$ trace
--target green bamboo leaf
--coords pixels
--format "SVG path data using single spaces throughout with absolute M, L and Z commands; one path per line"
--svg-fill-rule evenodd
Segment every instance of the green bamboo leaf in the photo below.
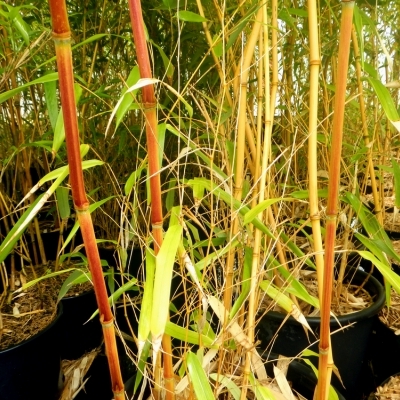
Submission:
M 278 268 L 280 273 L 289 285 L 285 287 L 285 291 L 290 294 L 292 294 L 296 297 L 310 304 L 315 308 L 319 309 L 320 307 L 318 299 L 313 296 L 309 294 L 308 290 L 296 279 L 293 276 L 289 271 L 281 266 Z
M 360 60 L 361 66 L 363 69 L 364 63 L 364 42 L 363 25 L 363 21 L 362 16 L 359 8 L 355 3 L 354 8 L 354 24 L 357 35 L 357 38 L 359 42 L 360 54 Z
M 154 253 L 150 248 L 146 248 L 146 278 L 144 286 L 144 290 L 142 299 L 139 319 L 138 332 L 138 342 L 139 354 L 140 354 L 149 336 L 151 328 L 149 316 L 152 314 L 152 304 L 154 284 L 154 280 L 156 265 L 156 259 Z
M 117 110 L 116 115 L 116 125 L 115 129 L 117 129 L 119 125 L 129 109 L 134 100 L 138 89 L 134 90 L 129 93 L 127 93 L 127 88 L 123 88 L 121 95 L 123 98 Z M 136 84 L 140 78 L 140 74 L 138 66 L 134 66 L 131 71 L 126 82 L 128 88 Z M 125 96 L 126 92 L 128 95 Z
M 382 227 L 379 223 L 375 215 L 370 212 L 363 204 L 358 197 L 351 193 L 347 192 L 343 199 L 350 204 L 355 212 L 361 223 L 367 232 L 369 236 L 375 239 L 384 239 L 385 233 Z
M 139 358 L 139 362 L 137 368 L 137 374 L 135 380 L 134 390 L 133 393 L 136 393 L 137 389 L 138 389 L 141 382 L 146 369 L 146 362 L 149 356 L 151 344 L 150 341 L 146 341 L 145 345 Z
M 166 124 L 166 129 L 175 135 L 187 145 L 194 153 L 197 156 L 208 166 L 213 173 L 221 179 L 221 181 L 225 180 L 228 178 L 226 174 L 217 165 L 213 163 L 209 156 L 202 151 L 192 140 L 188 141 L 188 139 L 178 130 L 173 126 L 169 124 Z
M 250 373 L 249 377 L 250 385 L 250 389 L 254 392 L 256 400 L 276 400 L 275 397 L 271 391 L 267 387 L 262 385 L 254 376 L 253 373 Z
M 390 266 L 382 262 L 371 253 L 367 251 L 357 251 L 363 258 L 368 260 L 372 262 L 376 266 L 383 276 L 387 281 L 396 291 L 396 292 L 400 294 L 400 276 L 393 271 Z
M 249 207 L 245 205 L 236 199 L 229 193 L 225 191 L 220 187 L 210 180 L 205 178 L 194 178 L 186 183 L 191 186 L 195 183 L 203 185 L 205 189 L 214 194 L 218 198 L 224 201 L 228 206 L 232 206 L 235 210 L 239 211 L 240 215 L 244 216 L 250 211 Z M 305 256 L 305 255 L 287 235 L 282 231 L 280 234 L 281 239 L 285 242 L 286 246 L 298 257 L 305 260 L 305 263 L 309 266 L 314 269 L 316 268 L 310 258 Z M 275 236 L 262 221 L 258 218 L 253 218 L 252 224 L 263 233 L 273 240 L 277 240 Z
M 210 373 L 210 378 L 214 380 L 214 381 L 218 381 L 222 387 L 226 387 L 229 391 L 232 396 L 235 400 L 240 400 L 241 392 L 241 390 L 232 379 L 224 375 L 213 373 L 211 375 Z
M 259 283 L 259 285 L 262 290 L 282 308 L 295 318 L 298 322 L 302 324 L 303 326 L 311 331 L 311 329 L 304 316 L 299 309 L 290 298 L 283 293 L 281 289 L 276 289 L 271 281 L 265 280 Z
M 15 291 L 15 293 L 18 293 L 27 289 L 35 285 L 39 282 L 45 279 L 47 279 L 61 275 L 71 271 L 73 271 L 77 268 L 70 268 L 60 271 L 54 272 L 50 272 L 36 279 L 30 281 L 25 284 L 20 288 Z
M 124 189 L 125 195 L 128 196 L 132 189 L 135 185 L 137 181 L 140 177 L 142 173 L 145 169 L 145 165 L 141 165 L 136 171 L 132 172 L 127 181 L 126 182 Z
M 65 249 L 68 244 L 70 243 L 72 239 L 76 234 L 80 226 L 78 220 L 76 220 L 74 225 L 64 243 L 61 249 L 61 251 Z M 95 210 L 101 206 L 106 202 L 115 197 L 116 196 L 110 196 L 97 202 L 93 203 L 89 206 L 89 213 L 91 213 Z
M 29 32 L 29 27 L 22 18 L 20 14 L 17 14 L 13 20 L 12 22 L 21 35 L 24 40 L 26 45 L 29 46 L 30 42 L 29 35 L 28 30 Z
M 39 78 L 22 85 L 0 94 L 0 104 L 17 94 L 33 85 L 38 84 L 49 82 L 53 81 L 58 80 L 58 73 L 51 73 L 43 76 Z
M 291 201 L 294 199 L 290 198 L 276 198 L 274 199 L 267 199 L 263 201 L 246 213 L 244 217 L 244 225 L 246 225 L 250 223 L 261 213 L 266 209 L 272 205 L 280 201 Z
M 56 124 L 54 131 L 53 144 L 52 148 L 53 158 L 61 146 L 64 142 L 65 138 L 65 133 L 64 122 L 62 108 L 61 106 L 60 109 L 57 119 Z M 74 83 L 74 92 L 75 100 L 76 104 L 78 104 L 81 96 L 82 94 L 82 89 L 80 85 L 76 83 Z
M 137 279 L 135 278 L 131 278 L 130 280 L 120 287 L 110 296 L 109 295 L 108 301 L 110 305 L 111 306 L 115 304 L 123 293 L 124 293 L 130 289 L 137 283 Z M 98 308 L 91 316 L 89 320 L 93 319 L 99 312 Z
M 166 128 L 166 124 L 164 123 L 162 123 L 157 126 L 157 134 L 159 158 L 159 164 L 161 167 L 164 152 L 165 136 Z
M 173 208 L 175 201 L 175 194 L 176 194 L 175 190 L 177 187 L 177 179 L 175 178 L 173 178 L 169 180 L 168 185 L 168 190 L 165 202 L 165 205 L 168 212 Z
M 42 194 L 33 202 L 18 220 L 16 224 L 12 228 L 6 237 L 3 241 L 0 246 L 0 263 L 4 261 L 6 257 L 10 254 L 13 249 L 15 245 L 22 235 L 26 229 L 28 225 L 29 221 L 31 221 L 36 213 L 34 213 L 34 209 L 37 207 L 44 195 Z
M 59 213 L 62 220 L 68 219 L 70 215 L 69 193 L 69 188 L 60 186 L 55 191 Z
M 338 394 L 336 392 L 334 388 L 330 385 L 329 388 L 328 396 L 328 400 L 339 400 Z M 318 371 L 317 369 L 311 361 L 306 358 L 303 358 L 303 361 L 308 365 L 311 367 L 317 378 L 318 378 Z M 318 356 L 318 354 L 315 355 Z M 305 355 L 304 353 L 303 355 Z
M 48 82 L 44 83 L 45 95 L 46 104 L 49 116 L 50 121 L 53 131 L 55 130 L 57 120 L 58 112 L 58 103 L 57 90 L 57 86 L 55 81 L 50 81 L 52 82 Z
M 108 34 L 96 34 L 92 36 L 77 44 L 73 46 L 72 46 L 71 50 L 73 51 L 84 45 L 88 44 L 92 42 L 100 39 L 106 36 L 112 36 Z M 56 60 L 56 56 L 54 56 L 44 62 L 35 68 L 39 69 L 45 65 L 50 63 Z M 117 36 L 121 38 L 123 37 L 117 35 L 113 35 L 113 36 Z
M 396 128 L 400 133 L 400 118 L 398 114 L 397 110 L 391 95 L 388 89 L 384 86 L 380 80 L 370 77 L 368 79 L 378 97 L 387 117 L 390 121 Z
M 176 13 L 176 16 L 179 20 L 187 22 L 204 22 L 208 21 L 208 20 L 200 15 L 190 11 L 181 10 Z
M 187 355 L 186 361 L 188 372 L 197 400 L 210 400 L 215 399 L 214 395 L 209 383 L 209 380 L 204 371 L 199 360 L 195 354 L 189 351 Z
M 397 163 L 395 159 L 392 159 L 393 172 L 394 176 L 395 200 L 395 206 L 398 208 L 400 208 L 400 167 L 398 163 Z
M 155 46 L 158 49 L 162 58 L 164 66 L 166 73 L 166 77 L 167 75 L 168 79 L 172 80 L 175 68 L 172 63 L 170 59 L 168 58 L 163 49 L 152 40 L 149 41 L 153 44 L 151 45 Z
M 84 281 L 79 280 L 79 283 L 82 283 L 91 279 L 91 277 L 90 272 L 86 271 L 85 272 L 80 269 L 77 269 L 71 273 L 64 281 L 62 286 L 61 287 L 59 292 L 57 301 L 60 301 L 65 295 L 74 283 L 78 283 L 76 281 L 81 278 L 84 277 Z
M 201 345 L 205 347 L 212 348 L 218 348 L 218 345 L 214 343 L 213 339 L 203 334 L 198 334 L 200 333 L 194 331 L 187 328 L 184 328 L 174 323 L 167 321 L 165 328 L 165 333 L 172 337 L 182 341 L 182 342 L 189 343 L 195 345 Z
M 173 268 L 178 247 L 181 240 L 182 232 L 182 225 L 173 225 L 169 227 L 156 259 L 156 270 L 154 284 L 153 300 L 152 304 L 157 306 L 152 308 L 151 321 L 151 329 L 153 346 L 153 350 L 157 352 L 161 342 L 161 338 L 164 332 L 166 323 L 168 318 L 170 299 L 170 293 Z

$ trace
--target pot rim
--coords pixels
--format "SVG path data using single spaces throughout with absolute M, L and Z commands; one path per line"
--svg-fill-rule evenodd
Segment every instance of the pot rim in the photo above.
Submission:
M 37 339 L 40 336 L 44 334 L 49 330 L 53 328 L 52 327 L 58 323 L 63 313 L 63 306 L 61 302 L 60 301 L 57 305 L 57 314 L 53 321 L 42 330 L 37 333 L 29 338 L 17 344 L 11 346 L 5 349 L 0 351 L 0 354 L 4 354 L 23 347 L 28 345 L 33 341 Z
M 352 313 L 339 316 L 331 316 L 330 321 L 331 326 L 341 327 L 344 325 L 375 316 L 384 306 L 386 299 L 384 287 L 380 283 L 375 277 L 371 276 L 364 287 L 369 293 L 375 296 L 373 304 L 363 310 Z M 288 319 L 286 314 L 275 311 L 268 311 L 265 315 L 274 320 L 283 321 L 286 317 L 287 319 L 286 323 L 291 323 L 300 324 L 291 315 Z M 355 274 L 352 281 L 362 283 L 368 275 L 363 269 L 356 269 Z M 310 326 L 320 325 L 320 317 L 305 317 Z M 355 270 L 355 268 L 351 268 L 350 270 Z

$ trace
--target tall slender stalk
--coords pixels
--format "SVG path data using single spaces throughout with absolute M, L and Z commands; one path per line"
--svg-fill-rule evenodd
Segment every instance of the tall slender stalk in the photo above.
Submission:
M 157 137 L 157 127 L 158 123 L 157 118 L 156 102 L 153 85 L 147 85 L 142 88 L 142 104 L 144 109 L 148 158 L 150 181 L 151 203 L 151 213 L 152 233 L 154 241 L 154 249 L 156 256 L 160 248 L 163 240 L 162 229 L 163 218 L 162 207 L 159 156 L 159 145 Z M 140 0 L 129 0 L 130 16 L 140 75 L 142 79 L 152 77 L 150 60 L 145 37 L 144 25 Z M 172 358 L 172 348 L 170 336 L 164 334 L 162 341 L 164 363 L 163 368 L 166 393 L 166 400 L 172 400 L 175 398 L 174 389 L 174 378 Z
M 234 85 L 234 89 L 235 93 L 238 97 L 238 126 L 236 144 L 236 153 L 234 179 L 234 186 L 233 190 L 235 199 L 241 201 L 244 178 L 244 154 L 246 131 L 246 125 L 247 117 L 246 113 L 247 93 L 247 86 L 251 61 L 253 57 L 255 47 L 258 40 L 259 34 L 261 28 L 262 14 L 262 7 L 260 7 L 255 18 L 255 22 L 251 33 L 241 60 L 236 72 L 236 79 Z M 234 260 L 236 251 L 233 248 L 229 251 L 226 263 L 225 280 L 226 281 L 224 295 L 224 305 L 227 310 L 231 309 L 233 286 Z M 235 238 L 239 231 L 239 219 L 237 213 L 233 211 L 231 233 L 231 239 Z
M 120 370 L 112 312 L 109 303 L 92 221 L 89 209 L 89 203 L 85 191 L 80 152 L 80 144 L 73 82 L 74 84 L 71 45 L 71 36 L 65 0 L 49 0 L 58 70 L 61 100 L 65 129 L 67 153 L 70 175 L 70 180 L 74 204 L 80 225 L 90 268 L 103 331 L 106 353 L 110 370 L 112 389 L 115 400 L 124 400 L 124 387 Z
M 338 208 L 338 201 L 340 170 L 345 102 L 347 74 L 349 61 L 350 40 L 351 36 L 354 1 L 342 1 L 342 12 L 340 34 L 338 57 L 338 76 L 336 84 L 336 91 L 334 109 L 333 130 L 331 140 L 331 148 L 329 178 L 327 211 L 326 216 L 327 220 L 326 229 L 325 266 L 323 285 L 323 291 L 321 307 L 321 325 L 319 367 L 319 375 L 316 400 L 324 400 L 328 398 L 328 392 L 330 380 L 328 375 L 328 371 L 330 344 L 330 313 L 333 283 L 334 251 L 336 232 L 336 224 Z

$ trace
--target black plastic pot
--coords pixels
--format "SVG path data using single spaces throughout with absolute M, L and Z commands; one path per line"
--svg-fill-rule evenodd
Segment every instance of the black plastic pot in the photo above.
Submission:
M 387 379 L 391 376 L 397 374 L 400 370 L 400 366 L 399 362 L 400 356 L 400 336 L 395 335 L 394 331 L 389 328 L 378 319 L 374 323 L 372 339 L 370 349 L 370 361 L 372 370 L 375 378 L 375 382 L 379 384 Z
M 293 390 L 294 389 L 308 400 L 313 400 L 315 390 L 317 383 L 317 379 L 315 374 L 310 367 L 298 361 L 292 361 L 289 366 L 287 374 L 287 380 L 292 383 Z M 334 389 L 338 396 L 338 400 L 345 400 L 345 398 L 335 387 Z
M 315 374 L 310 367 L 300 360 L 294 360 L 290 362 L 286 376 L 287 380 L 290 382 L 291 386 L 295 391 L 299 393 L 308 400 L 313 400 L 315 390 L 317 383 L 317 379 Z M 279 356 L 273 352 L 268 355 L 268 362 L 265 364 L 267 373 L 270 377 L 274 377 L 273 365 L 276 364 Z M 339 400 L 346 400 L 340 392 L 335 386 L 334 389 L 336 391 Z
M 23 342 L 0 352 L 0 400 L 23 400 L 32 399 L 53 400 L 58 397 L 59 389 L 61 361 L 59 347 L 59 333 L 63 308 L 62 304 L 59 304 L 57 315 L 54 321 L 42 331 Z
M 102 339 L 102 330 L 98 315 L 91 320 L 88 321 L 91 316 L 97 309 L 97 305 L 94 290 L 76 296 L 63 298 L 61 301 L 64 310 L 62 320 L 62 330 L 60 333 L 61 353 L 62 359 L 72 360 L 77 359 L 87 352 L 99 346 Z
M 372 276 L 364 287 L 375 298 L 375 303 L 367 309 L 361 311 L 331 319 L 331 333 L 353 322 L 353 326 L 332 334 L 332 343 L 334 363 L 338 367 L 345 389 L 343 389 L 339 381 L 334 377 L 333 382 L 335 387 L 339 388 L 346 398 L 354 400 L 361 399 L 364 393 L 369 394 L 373 384 L 371 377 L 366 375 L 371 373 L 367 365 L 367 351 L 374 322 L 376 315 L 384 305 L 385 299 L 384 287 Z M 309 345 L 319 338 L 320 317 L 308 317 L 307 320 L 315 335 L 314 339 L 310 333 L 309 341 L 303 328 L 295 319 L 291 317 L 285 321 L 286 315 L 276 312 L 268 312 L 261 320 L 258 326 L 258 338 L 263 348 L 269 351 L 291 357 L 296 356 L 309 347 L 318 354 L 318 344 Z M 368 275 L 364 271 L 357 270 L 352 282 L 357 285 L 362 283 Z M 312 361 L 317 365 L 317 358 L 312 356 Z M 350 270 L 349 276 L 353 275 L 354 270 Z

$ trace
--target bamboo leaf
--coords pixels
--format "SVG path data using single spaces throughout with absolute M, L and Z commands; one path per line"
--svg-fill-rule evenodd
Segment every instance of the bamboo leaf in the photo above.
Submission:
M 150 41 L 154 47 L 155 46 L 158 50 L 159 51 L 162 58 L 166 74 L 166 75 L 168 78 L 168 79 L 172 80 L 175 68 L 172 63 L 170 59 L 168 58 L 163 49 L 152 40 L 150 40 Z
M 372 262 L 379 270 L 383 276 L 390 284 L 396 291 L 398 293 L 400 293 L 400 276 L 395 273 L 391 268 L 390 266 L 382 262 L 371 253 L 367 251 L 358 251 L 358 252 L 363 258 L 368 260 Z
M 263 280 L 259 285 L 262 290 L 278 304 L 291 315 L 300 323 L 306 328 L 312 331 L 305 317 L 291 299 L 279 290 L 275 288 L 271 282 L 267 280 Z
M 244 223 L 245 225 L 250 223 L 261 213 L 266 209 L 272 205 L 280 201 L 290 201 L 294 199 L 288 198 L 276 198 L 274 199 L 267 199 L 263 201 L 246 213 L 244 217 Z
M 268 388 L 264 386 L 256 379 L 252 373 L 250 373 L 249 378 L 250 384 L 250 388 L 254 393 L 257 400 L 276 400 L 275 396 L 274 395 L 269 388 Z
M 395 159 L 392 159 L 393 172 L 394 176 L 394 180 L 395 198 L 395 206 L 398 208 L 400 208 L 400 167 L 398 163 L 397 163 Z
M 153 298 L 152 304 L 157 306 L 152 308 L 151 321 L 151 331 L 152 335 L 153 351 L 157 353 L 161 343 L 161 339 L 164 332 L 168 316 L 170 300 L 170 293 L 173 267 L 178 247 L 181 240 L 182 232 L 182 226 L 178 225 L 173 225 L 169 227 L 156 259 L 156 270 L 155 274 Z
M 284 278 L 289 285 L 285 287 L 285 291 L 290 294 L 292 294 L 298 298 L 310 304 L 314 307 L 318 309 L 320 308 L 319 301 L 317 298 L 309 294 L 308 290 L 296 279 L 293 276 L 289 271 L 284 268 L 280 266 L 279 268 L 279 272 Z
M 44 83 L 45 94 L 46 104 L 49 116 L 50 121 L 53 131 L 55 130 L 56 122 L 57 122 L 58 110 L 57 90 L 57 86 L 55 81 L 50 81 L 52 82 L 48 82 Z
M 208 20 L 200 15 L 193 12 L 184 10 L 181 10 L 176 13 L 176 17 L 181 20 L 187 22 L 204 22 L 208 21 Z
M 136 171 L 132 172 L 127 181 L 126 182 L 124 189 L 125 195 L 128 196 L 130 192 L 135 185 L 137 181 L 140 177 L 142 173 L 145 169 L 145 165 L 141 165 Z
M 29 82 L 23 85 L 18 86 L 18 87 L 5 92 L 0 94 L 0 104 L 17 94 L 33 85 L 38 84 L 49 82 L 53 81 L 58 80 L 58 73 L 51 73 L 43 76 L 39 78 Z
M 187 328 L 182 327 L 169 321 L 167 321 L 165 328 L 165 333 L 172 337 L 180 340 L 186 343 L 197 345 L 201 345 L 205 347 L 214 348 L 218 348 L 218 345 L 214 343 L 213 339 L 203 334 L 198 334 L 200 333 L 194 331 Z
M 117 129 L 119 125 L 129 109 L 134 100 L 136 94 L 139 89 L 134 90 L 131 92 L 127 92 L 127 88 L 124 88 L 121 94 L 122 100 L 116 112 L 116 125 L 115 129 Z M 138 66 L 134 66 L 131 71 L 126 82 L 128 88 L 132 86 L 136 84 L 140 78 L 140 74 Z
M 30 281 L 25 284 L 20 288 L 15 291 L 15 293 L 18 293 L 25 290 L 43 280 L 61 275 L 71 271 L 73 271 L 77 268 L 70 268 L 60 271 L 47 273 L 47 274 L 40 277 L 36 279 Z
M 55 130 L 54 128 L 54 133 L 52 150 L 53 158 L 64 142 L 65 138 L 64 120 L 63 117 L 62 107 L 60 107 L 60 109 L 56 123 Z M 82 94 L 82 89 L 80 85 L 76 83 L 74 85 L 74 91 L 75 101 L 77 105 L 79 101 Z
M 137 283 L 137 279 L 135 278 L 131 278 L 130 280 L 116 290 L 108 299 L 110 306 L 114 305 L 123 293 L 124 293 L 130 289 Z M 99 312 L 98 308 L 91 316 L 89 320 L 93 319 Z
M 330 384 L 329 389 L 328 396 L 328 400 L 339 400 L 338 395 L 333 387 Z M 303 361 L 311 367 L 317 378 L 318 378 L 318 371 L 317 369 L 311 361 L 306 358 L 303 358 Z M 318 356 L 318 354 L 315 355 Z
M 202 367 L 200 362 L 195 354 L 189 351 L 186 360 L 188 370 L 188 374 L 192 383 L 193 387 L 197 400 L 210 400 L 215 399 L 213 392 L 210 386 L 208 378 L 205 373 Z
M 66 187 L 61 187 L 61 186 L 57 188 L 55 192 L 56 196 L 58 209 L 60 214 L 60 218 L 63 220 L 68 219 L 70 215 L 69 193 L 69 189 Z
M 368 79 L 374 89 L 375 93 L 376 93 L 383 108 L 387 117 L 390 121 L 396 128 L 400 133 L 400 118 L 397 111 L 396 107 L 389 91 L 382 83 L 380 80 L 370 77 Z
M 224 375 L 213 373 L 211 375 L 210 373 L 210 378 L 214 380 L 214 381 L 218 381 L 222 387 L 226 387 L 229 391 L 232 396 L 235 400 L 240 400 L 241 391 L 240 389 L 233 380 L 228 377 Z
M 138 332 L 138 347 L 139 357 L 149 336 L 151 328 L 150 320 L 149 316 L 152 314 L 152 304 L 154 284 L 154 280 L 156 265 L 156 261 L 154 253 L 151 249 L 147 247 L 146 250 L 146 278 L 144 286 L 144 290 L 142 299 L 139 319 Z
M 59 292 L 57 301 L 60 301 L 65 295 L 74 283 L 76 283 L 76 280 L 82 277 L 82 276 L 86 278 L 84 279 L 87 281 L 91 278 L 90 273 L 91 272 L 85 271 L 85 272 L 80 269 L 77 269 L 71 273 L 64 281 L 62 286 L 61 287 Z
M 74 225 L 70 232 L 61 249 L 61 251 L 65 249 L 75 235 L 78 230 L 80 226 L 78 220 L 76 220 Z M 89 206 L 89 213 L 91 213 L 102 205 L 109 200 L 115 197 L 116 196 L 110 196 L 97 202 L 93 203 Z

